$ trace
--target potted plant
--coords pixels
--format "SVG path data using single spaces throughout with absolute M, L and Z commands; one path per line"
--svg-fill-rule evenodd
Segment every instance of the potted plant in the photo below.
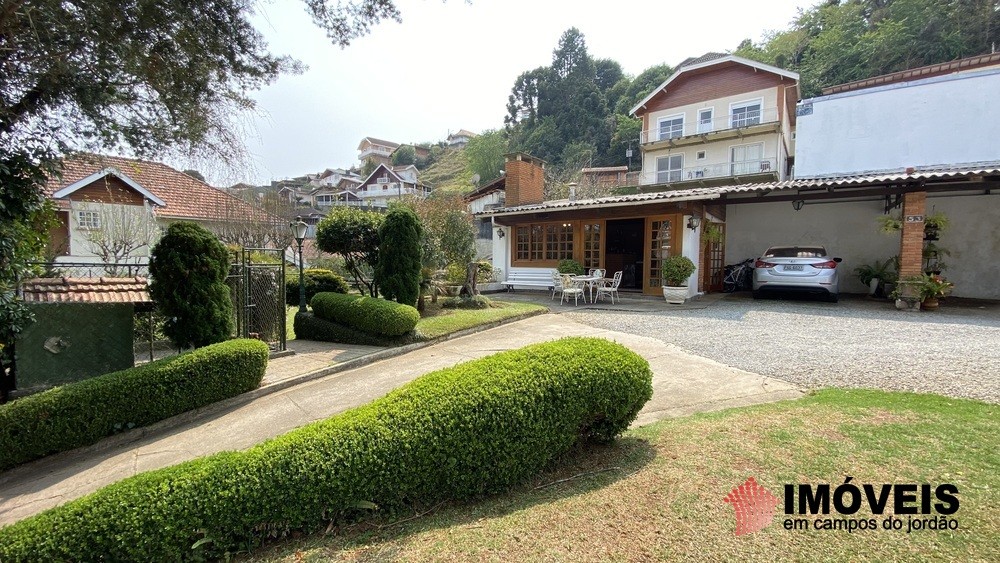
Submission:
M 921 287 L 921 294 L 922 300 L 921 305 L 923 309 L 932 310 L 937 309 L 939 305 L 939 299 L 947 295 L 955 285 L 936 275 L 924 275 L 923 277 L 923 283 Z
M 950 223 L 946 215 L 940 212 L 933 212 L 924 218 L 924 235 L 925 240 L 932 241 L 938 240 L 939 233 L 944 231 L 948 228 Z
M 579 262 L 573 259 L 565 259 L 558 262 L 557 269 L 560 274 L 584 275 L 584 268 Z
M 671 256 L 662 260 L 661 269 L 663 295 L 668 304 L 681 304 L 685 302 L 688 292 L 687 281 L 696 270 L 696 266 L 689 258 L 682 256 Z
M 719 224 L 713 223 L 708 223 L 702 230 L 702 238 L 706 243 L 715 244 L 722 242 L 723 238 L 723 231 Z
M 872 264 L 865 264 L 859 267 L 854 270 L 855 274 L 861 283 L 869 288 L 868 296 L 874 296 L 885 281 L 889 280 L 893 276 L 892 269 L 892 257 L 882 262 L 877 260 Z

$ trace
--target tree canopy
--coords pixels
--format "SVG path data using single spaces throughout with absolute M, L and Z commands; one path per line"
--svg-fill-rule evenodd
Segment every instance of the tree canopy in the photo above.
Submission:
M 989 52 L 1000 40 L 1000 3 L 995 0 L 850 0 L 826 2 L 801 12 L 788 29 L 768 34 L 759 44 L 745 39 L 738 47 L 735 54 L 798 72 L 803 97 L 816 96 L 825 87 L 916 67 Z

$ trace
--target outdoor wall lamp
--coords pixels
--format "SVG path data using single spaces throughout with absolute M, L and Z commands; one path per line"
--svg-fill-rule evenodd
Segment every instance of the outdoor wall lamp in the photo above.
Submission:
M 690 216 L 687 222 L 687 227 L 692 230 L 697 230 L 701 223 L 701 218 L 697 216 Z
M 804 200 L 794 200 L 792 201 L 793 209 L 797 211 L 801 210 L 804 205 Z
M 498 238 L 504 238 L 505 234 L 505 233 L 502 227 L 498 227 L 497 230 L 497 234 Z

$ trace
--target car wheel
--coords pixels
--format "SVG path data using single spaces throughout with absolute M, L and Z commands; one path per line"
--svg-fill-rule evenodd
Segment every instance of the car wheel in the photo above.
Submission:
M 839 294 L 833 293 L 827 295 L 827 301 L 833 303 L 837 303 L 839 300 Z

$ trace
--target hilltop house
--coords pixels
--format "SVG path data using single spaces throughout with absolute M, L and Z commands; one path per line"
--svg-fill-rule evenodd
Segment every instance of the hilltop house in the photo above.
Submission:
M 449 147 L 454 148 L 460 148 L 465 146 L 473 138 L 478 136 L 474 133 L 465 129 L 461 129 L 454 133 L 449 133 L 447 140 Z
M 417 168 L 412 165 L 396 167 L 391 167 L 380 163 L 367 178 L 363 180 L 353 193 L 361 201 L 363 206 L 379 209 L 387 209 L 389 201 L 407 196 L 425 197 L 431 189 L 417 180 Z
M 391 154 L 400 146 L 400 144 L 371 137 L 364 137 L 358 146 L 359 156 L 359 162 L 364 163 L 370 160 L 378 164 L 391 165 Z

